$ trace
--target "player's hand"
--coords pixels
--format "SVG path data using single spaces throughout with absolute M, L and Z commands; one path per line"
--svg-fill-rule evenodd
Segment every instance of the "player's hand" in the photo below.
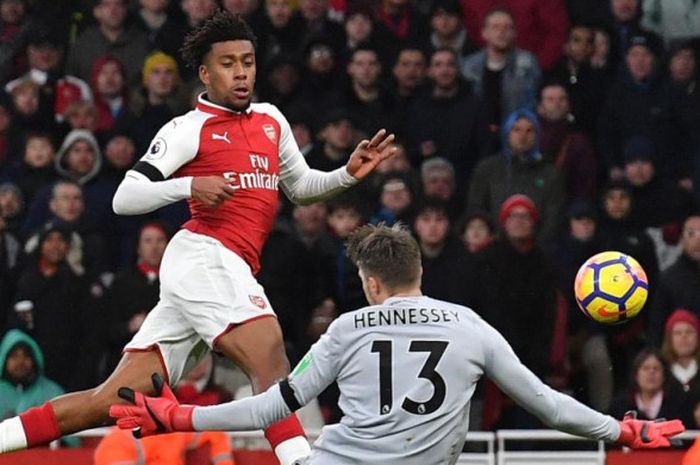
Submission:
M 229 180 L 221 176 L 205 176 L 201 177 L 194 177 L 191 186 L 191 198 L 210 208 L 215 208 L 234 195 L 235 190 L 232 186 Z
M 117 420 L 116 425 L 122 429 L 131 429 L 134 437 L 139 438 L 156 434 L 180 431 L 193 431 L 192 418 L 194 406 L 180 405 L 169 387 L 158 374 L 152 374 L 152 380 L 157 397 L 150 397 L 129 388 L 123 387 L 118 390 L 118 396 L 132 404 L 130 405 L 111 405 L 109 415 Z
M 349 174 L 358 179 L 362 179 L 375 169 L 379 163 L 393 155 L 397 149 L 392 143 L 395 138 L 394 134 L 387 134 L 386 129 L 380 129 L 371 140 L 364 140 L 360 142 L 350 156 L 346 168 Z
M 628 412 L 620 423 L 621 433 L 616 443 L 636 449 L 667 447 L 671 446 L 670 438 L 686 430 L 683 424 L 680 420 L 665 421 L 661 420 L 652 421 L 636 420 L 636 412 Z

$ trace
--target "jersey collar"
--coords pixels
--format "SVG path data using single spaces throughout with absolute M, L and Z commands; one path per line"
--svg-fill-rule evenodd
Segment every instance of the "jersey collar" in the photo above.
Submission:
M 246 115 L 250 115 L 252 111 L 252 105 L 249 105 L 245 110 L 241 111 L 235 111 L 226 107 L 216 104 L 206 99 L 206 92 L 203 92 L 198 96 L 197 109 L 201 111 L 219 116 Z

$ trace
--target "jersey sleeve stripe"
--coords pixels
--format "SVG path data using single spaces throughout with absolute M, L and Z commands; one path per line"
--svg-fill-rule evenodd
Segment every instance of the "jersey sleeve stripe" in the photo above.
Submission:
M 301 408 L 301 404 L 299 402 L 296 398 L 293 390 L 289 383 L 288 378 L 279 383 L 279 387 L 282 397 L 290 411 L 294 412 L 295 411 Z
M 147 162 L 143 161 L 139 161 L 133 166 L 132 170 L 136 171 L 146 176 L 149 180 L 153 182 L 157 182 L 164 181 L 165 179 L 164 175 L 154 166 Z

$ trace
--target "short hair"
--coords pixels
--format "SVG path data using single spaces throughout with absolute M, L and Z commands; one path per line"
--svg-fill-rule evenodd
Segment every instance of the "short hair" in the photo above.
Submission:
M 448 160 L 442 157 L 434 157 L 426 160 L 421 166 L 421 180 L 424 181 L 431 172 L 436 171 L 447 171 L 454 180 L 455 176 L 455 172 L 454 165 Z
M 51 195 L 50 199 L 55 199 L 58 188 L 62 186 L 72 186 L 77 187 L 80 191 L 82 196 L 83 189 L 81 185 L 77 182 L 73 180 L 69 179 L 60 179 L 55 181 L 51 189 Z
M 186 36 L 184 44 L 181 50 L 182 56 L 188 67 L 196 70 L 202 63 L 205 56 L 211 49 L 212 44 L 220 42 L 242 40 L 251 42 L 256 49 L 257 45 L 257 39 L 253 31 L 240 15 L 234 15 L 224 10 L 218 10 L 213 16 L 205 21 L 202 25 L 191 32 Z
M 368 276 L 375 276 L 381 279 L 385 285 L 391 289 L 395 289 L 419 283 L 421 274 L 421 256 L 419 247 L 416 241 L 404 225 L 398 223 L 390 227 L 383 224 L 362 226 L 349 236 L 347 243 L 347 253 L 353 263 Z
M 514 21 L 514 16 L 512 10 L 505 6 L 501 5 L 496 5 L 488 10 L 484 17 L 483 26 L 485 26 L 490 18 L 496 14 L 504 14 L 510 17 L 511 20 Z

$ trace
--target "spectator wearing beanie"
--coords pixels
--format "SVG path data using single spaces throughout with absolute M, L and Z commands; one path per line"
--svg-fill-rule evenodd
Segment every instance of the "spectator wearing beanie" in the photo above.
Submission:
M 698 372 L 700 357 L 700 321 L 695 314 L 685 309 L 676 309 L 669 317 L 665 325 L 665 335 L 662 347 L 662 352 L 671 372 L 669 382 L 689 395 L 693 393 L 700 393 L 700 379 Z

